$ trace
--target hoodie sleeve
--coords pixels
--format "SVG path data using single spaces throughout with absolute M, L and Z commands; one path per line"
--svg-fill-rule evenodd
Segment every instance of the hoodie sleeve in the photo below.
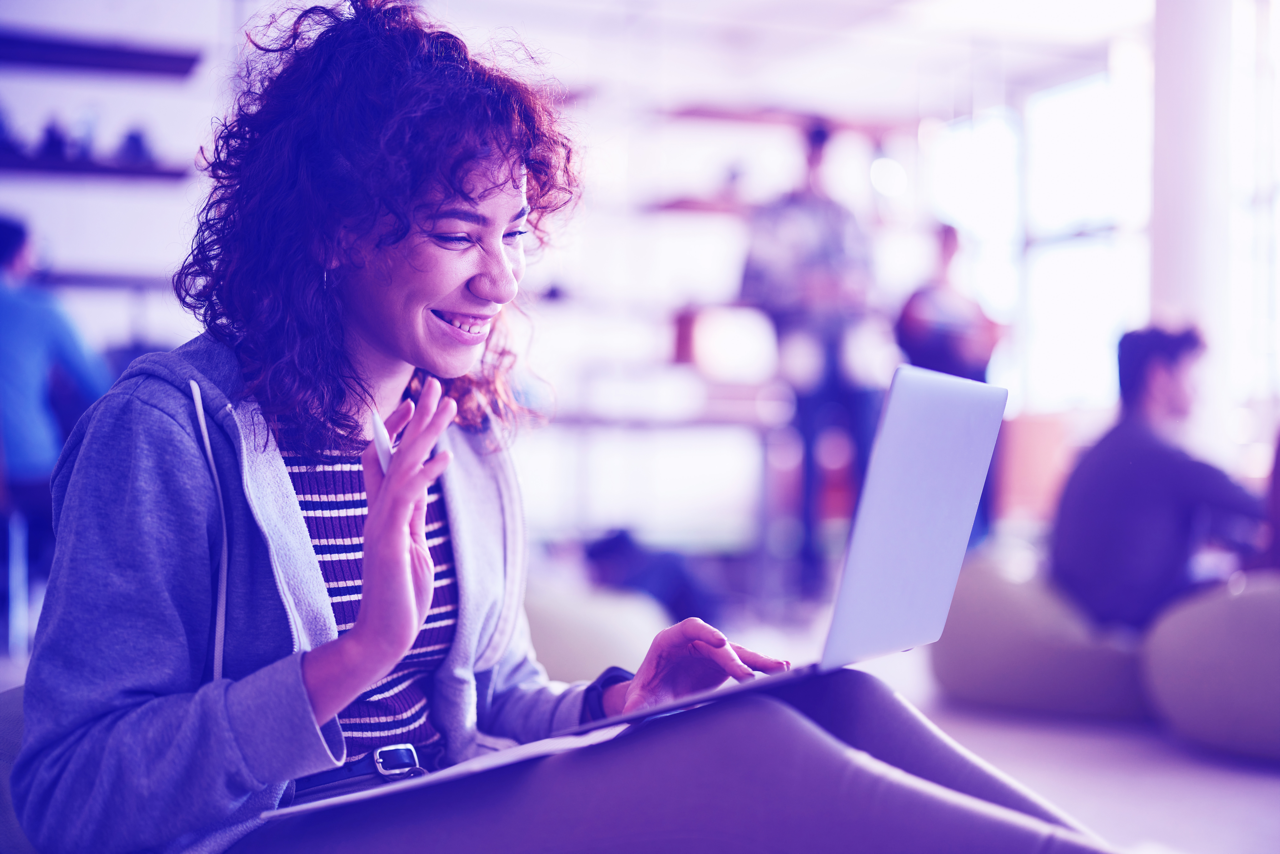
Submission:
M 55 471 L 57 549 L 24 694 L 25 738 L 11 777 L 16 810 L 31 841 L 43 852 L 152 850 L 166 848 L 252 816 L 252 796 L 295 777 L 337 766 L 344 754 L 337 726 L 316 727 L 302 680 L 299 655 L 288 656 L 236 680 L 207 681 L 221 528 L 220 504 L 194 427 L 120 386 L 92 409 Z
M 490 702 L 481 704 L 482 714 L 478 722 L 482 732 L 511 739 L 523 743 L 545 738 L 578 725 L 581 721 L 586 682 L 568 684 L 549 680 L 545 670 L 534 656 L 526 615 L 521 607 L 518 622 L 508 649 L 492 670 L 476 675 L 481 696 L 490 695 Z

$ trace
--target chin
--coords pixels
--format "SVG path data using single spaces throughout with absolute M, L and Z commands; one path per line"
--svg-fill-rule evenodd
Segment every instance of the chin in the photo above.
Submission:
M 472 372 L 480 364 L 480 353 L 473 358 L 451 359 L 442 360 L 438 358 L 424 359 L 418 361 L 418 367 L 440 380 L 447 380 L 456 379 Z

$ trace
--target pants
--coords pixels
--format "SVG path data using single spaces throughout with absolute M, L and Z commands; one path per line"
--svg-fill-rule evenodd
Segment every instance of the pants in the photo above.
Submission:
M 1110 850 L 1062 815 L 955 744 L 883 683 L 860 671 L 844 670 L 758 693 L 745 695 L 648 723 L 608 743 L 495 770 L 453 782 L 271 822 L 244 838 L 232 852 L 310 852 L 406 851 L 586 854 L 600 852 L 892 852 L 1079 853 Z

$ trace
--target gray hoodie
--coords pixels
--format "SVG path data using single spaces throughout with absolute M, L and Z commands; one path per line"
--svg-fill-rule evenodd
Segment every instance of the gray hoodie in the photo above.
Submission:
M 203 336 L 168 354 L 145 355 L 82 418 L 67 443 L 53 478 L 57 551 L 25 688 L 25 739 L 11 778 L 16 811 L 31 841 L 43 852 L 221 851 L 260 823 L 259 814 L 292 797 L 292 779 L 341 766 L 346 754 L 338 722 L 316 726 L 301 675 L 302 653 L 336 637 L 334 618 L 318 564 L 282 458 L 254 401 L 245 399 L 237 361 L 230 349 Z M 505 454 L 490 449 L 488 437 L 451 428 L 441 442 L 455 457 L 442 480 L 453 539 L 461 604 L 454 646 L 433 681 L 431 720 L 447 741 L 449 761 L 539 738 L 578 722 L 584 686 L 550 682 L 534 658 L 522 605 L 524 581 L 523 522 L 515 476 Z M 228 554 L 223 676 L 214 680 L 214 631 L 225 514 Z M 189 381 L 199 384 L 220 496 L 206 456 Z

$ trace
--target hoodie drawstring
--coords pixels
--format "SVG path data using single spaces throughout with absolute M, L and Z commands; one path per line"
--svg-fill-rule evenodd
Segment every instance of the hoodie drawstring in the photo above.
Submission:
M 214 644 L 213 681 L 222 679 L 225 632 L 228 570 L 228 534 L 226 513 L 218 474 L 213 455 L 205 416 L 200 388 L 196 380 L 190 380 L 196 414 L 203 440 L 204 449 L 218 498 L 222 530 L 222 541 L 220 559 Z

